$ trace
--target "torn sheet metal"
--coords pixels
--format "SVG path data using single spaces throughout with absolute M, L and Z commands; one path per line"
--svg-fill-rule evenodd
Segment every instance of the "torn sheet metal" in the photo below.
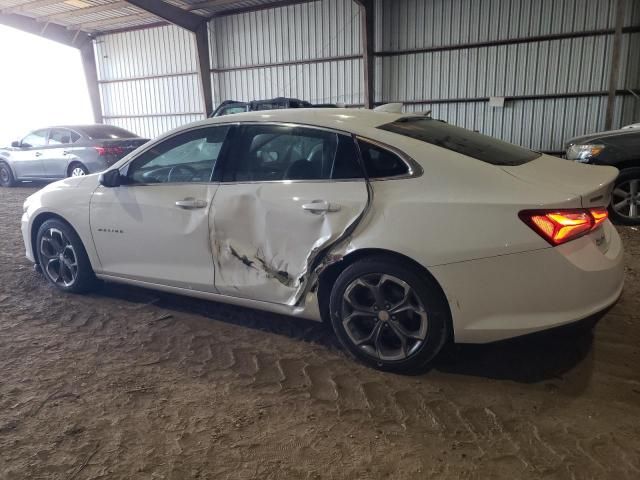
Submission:
M 321 260 L 346 239 L 365 215 L 369 204 L 369 193 L 366 181 L 348 182 L 316 182 L 222 184 L 216 193 L 210 215 L 211 244 L 216 268 L 216 289 L 223 294 L 294 306 L 298 306 L 312 288 L 322 265 Z M 337 211 L 316 213 L 303 209 L 302 205 L 325 200 L 337 207 Z

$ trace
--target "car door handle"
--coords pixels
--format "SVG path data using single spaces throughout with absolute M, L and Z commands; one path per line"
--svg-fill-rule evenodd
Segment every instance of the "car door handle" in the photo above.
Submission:
M 64 154 L 62 155 L 67 155 L 71 154 L 71 152 L 66 150 L 65 149 L 62 153 Z
M 334 204 L 321 200 L 315 200 L 310 203 L 304 204 L 302 205 L 302 209 L 308 211 L 312 213 L 335 212 L 340 211 L 340 205 Z
M 43 154 L 41 152 L 35 152 L 35 157 L 39 157 Z
M 175 205 L 180 208 L 189 210 L 193 209 L 197 209 L 204 208 L 208 205 L 207 201 L 193 198 L 189 197 L 175 202 Z

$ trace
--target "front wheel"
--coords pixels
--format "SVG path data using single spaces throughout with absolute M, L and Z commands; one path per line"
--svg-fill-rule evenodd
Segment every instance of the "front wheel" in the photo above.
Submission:
M 629 168 L 621 171 L 615 182 L 610 205 L 610 212 L 612 219 L 621 224 L 628 225 L 640 225 L 640 168 Z
M 435 280 L 411 265 L 393 258 L 380 257 L 360 260 L 345 269 L 337 279 L 331 294 L 330 307 L 332 325 L 341 343 L 353 356 L 367 364 L 381 370 L 402 373 L 415 373 L 425 370 L 444 345 L 449 335 L 450 313 L 446 302 Z
M 96 281 L 94 273 L 84 247 L 77 233 L 66 223 L 57 219 L 51 219 L 43 223 L 40 227 L 37 234 L 37 256 L 42 271 L 49 282 L 61 290 L 68 292 L 83 293 L 92 289 Z

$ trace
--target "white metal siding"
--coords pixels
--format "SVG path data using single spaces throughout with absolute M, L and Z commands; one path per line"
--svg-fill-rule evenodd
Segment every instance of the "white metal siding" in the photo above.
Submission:
M 324 0 L 314 2 L 236 15 L 215 18 L 210 23 L 212 81 L 216 104 L 225 99 L 246 100 L 255 100 L 281 96 L 298 98 L 317 103 L 363 104 L 362 71 L 362 58 L 338 58 L 361 56 L 360 12 L 353 0 Z M 303 64 L 286 65 L 292 62 L 307 62 Z
M 615 0 L 376 0 L 375 31 L 375 51 L 389 54 L 375 58 L 375 98 L 377 102 L 403 101 L 407 111 L 433 110 L 435 117 L 533 148 L 550 151 L 560 151 L 566 138 L 603 129 L 613 40 L 612 34 L 538 40 L 506 45 L 466 46 L 474 43 L 613 29 L 615 20 Z M 353 0 L 321 0 L 301 4 L 213 18 L 209 23 L 211 79 L 215 105 L 224 99 L 251 100 L 282 96 L 300 98 L 316 103 L 363 104 L 363 66 L 360 9 Z M 203 118 L 194 36 L 178 27 L 167 26 L 98 37 L 96 49 L 101 95 L 106 121 L 150 137 L 185 123 Z M 624 33 L 618 89 L 640 91 L 640 33 Z M 614 114 L 614 127 L 640 121 L 640 100 L 630 94 L 618 97 Z M 542 96 L 565 95 L 569 98 L 531 98 L 508 100 L 503 108 L 489 108 L 486 99 L 491 96 Z M 625 26 L 640 26 L 640 0 L 626 0 Z M 398 50 L 452 47 L 438 51 L 397 54 Z M 601 92 L 594 96 L 571 96 L 583 92 Z
M 565 140 L 584 133 L 602 130 L 607 101 L 606 96 L 590 98 L 568 98 L 515 101 L 507 108 L 490 108 L 487 102 L 467 102 L 426 105 L 410 105 L 405 107 L 405 111 L 418 112 L 431 110 L 434 118 L 445 119 L 449 123 L 473 130 L 533 149 L 548 151 L 550 145 L 561 147 Z M 526 128 L 515 128 L 521 124 Z
M 153 137 L 178 126 L 204 118 L 204 108 L 201 96 L 197 71 L 197 59 L 194 35 L 174 25 L 99 36 L 95 42 L 96 57 L 101 98 L 105 122 L 127 128 L 142 136 Z
M 376 51 L 388 52 L 453 46 L 457 49 L 386 56 L 376 58 L 376 102 L 407 101 L 406 111 L 432 110 L 435 117 L 532 148 L 550 151 L 561 151 L 565 140 L 576 135 L 604 129 L 606 96 L 507 100 L 504 108 L 488 108 L 486 96 L 534 96 L 608 91 L 613 34 L 538 41 L 505 45 L 464 47 L 468 44 L 615 28 L 615 0 L 376 0 Z M 625 33 L 623 37 L 619 89 L 640 88 L 640 34 Z M 631 96 L 618 96 L 613 126 L 618 127 L 639 118 L 640 102 Z M 640 13 L 639 1 L 626 1 L 625 25 L 638 25 Z M 410 102 L 433 101 L 421 104 Z

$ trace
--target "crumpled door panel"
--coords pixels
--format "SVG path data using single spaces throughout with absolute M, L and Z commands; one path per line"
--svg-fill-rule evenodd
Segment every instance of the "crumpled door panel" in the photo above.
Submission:
M 273 182 L 238 184 L 221 184 L 216 194 L 210 214 L 211 243 L 216 270 L 215 279 L 216 288 L 222 294 L 282 304 L 293 305 L 305 282 L 310 265 L 325 248 L 339 239 L 353 222 L 357 220 L 367 205 L 367 190 L 365 181 L 343 182 Z M 315 212 L 303 209 L 303 205 L 327 201 L 335 211 L 325 212 Z

